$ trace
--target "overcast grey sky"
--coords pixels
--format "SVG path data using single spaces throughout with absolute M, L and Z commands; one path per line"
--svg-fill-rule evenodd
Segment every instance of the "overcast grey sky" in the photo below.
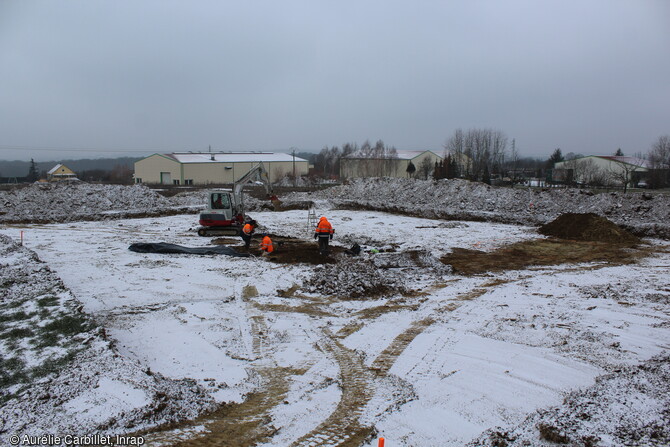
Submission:
M 181 1 L 0 0 L 0 159 L 51 160 L 108 156 L 135 156 L 185 150 L 277 150 L 297 149 L 311 151 L 343 143 L 381 140 L 400 149 L 428 149 L 439 150 L 455 129 L 484 128 L 503 130 L 523 156 L 548 157 L 557 146 L 565 153 L 610 154 L 620 147 L 627 154 L 646 152 L 660 135 L 670 134 L 670 0 L 590 0 L 336 1 Z

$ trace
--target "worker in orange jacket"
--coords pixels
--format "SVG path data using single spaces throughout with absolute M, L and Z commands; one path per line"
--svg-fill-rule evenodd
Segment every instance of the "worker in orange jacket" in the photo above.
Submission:
M 324 255 L 328 254 L 329 250 L 328 248 L 329 242 L 333 237 L 334 230 L 331 224 L 324 215 L 320 219 L 315 230 L 314 238 L 317 239 L 318 237 L 319 250 L 320 254 Z
M 260 247 L 261 250 L 263 255 L 267 255 L 271 254 L 274 250 L 274 248 L 273 243 L 271 239 L 267 234 L 263 234 L 262 236 L 263 238 Z
M 242 238 L 245 243 L 245 247 L 247 250 L 250 246 L 251 239 L 254 232 L 257 226 L 256 220 L 250 220 L 243 226 L 241 234 Z

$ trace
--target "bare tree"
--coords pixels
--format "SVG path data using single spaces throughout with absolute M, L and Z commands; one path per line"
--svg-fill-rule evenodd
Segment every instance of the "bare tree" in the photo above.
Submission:
M 513 138 L 510 156 L 508 162 L 508 167 L 511 172 L 511 179 L 513 185 L 516 180 L 517 171 L 519 163 L 519 154 L 516 148 L 515 138 L 514 140 Z
M 465 149 L 465 138 L 462 129 L 456 129 L 453 135 L 446 142 L 443 146 L 445 150 L 444 157 L 451 156 L 451 158 L 459 167 L 459 174 L 466 177 L 469 176 L 470 163 L 466 162 Z
M 360 158 L 360 174 L 370 177 L 377 177 L 392 176 L 397 174 L 396 172 L 398 164 L 398 157 L 396 148 L 392 146 L 386 146 L 382 140 L 378 140 L 373 147 L 367 139 L 358 151 L 352 154 Z
M 608 180 L 621 185 L 626 193 L 628 186 L 632 179 L 632 173 L 638 170 L 640 166 L 638 166 L 618 160 L 612 160 L 607 170 Z
M 594 186 L 600 186 L 606 184 L 607 180 L 607 174 L 590 158 L 572 158 L 574 159 L 567 160 L 564 165 L 568 173 L 566 177 L 579 184 Z
M 327 177 L 329 169 L 331 163 L 330 158 L 330 149 L 328 146 L 324 146 L 319 154 L 318 153 L 317 160 L 321 161 L 319 168 L 319 172 L 320 171 L 323 177 Z
M 492 141 L 492 147 L 490 172 L 492 173 L 503 174 L 508 140 L 504 133 L 498 130 L 493 130 L 491 135 Z
M 427 180 L 431 175 L 434 169 L 434 165 L 430 157 L 424 157 L 419 164 L 417 172 L 422 179 Z
M 647 157 L 650 164 L 651 170 L 649 181 L 651 187 L 656 188 L 666 187 L 670 185 L 670 135 L 659 136 L 657 141 L 652 146 L 652 148 Z
M 482 180 L 485 172 L 501 172 L 505 160 L 507 148 L 507 138 L 502 131 L 487 129 L 471 129 L 465 132 L 458 128 L 450 139 L 449 138 L 444 146 L 445 150 L 445 157 L 449 153 L 459 166 L 461 174 L 467 178 L 476 181 Z
M 133 180 L 133 174 L 134 170 L 128 166 L 118 164 L 114 166 L 109 174 L 109 180 L 111 183 L 122 184 L 132 184 Z
M 327 152 L 327 168 L 326 173 L 331 177 L 339 173 L 339 168 L 341 155 L 339 147 L 333 145 Z

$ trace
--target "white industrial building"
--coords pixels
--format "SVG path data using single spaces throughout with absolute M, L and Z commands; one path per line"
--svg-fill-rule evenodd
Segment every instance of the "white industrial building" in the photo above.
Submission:
M 135 183 L 174 185 L 192 185 L 225 184 L 233 183 L 244 175 L 259 162 L 263 162 L 272 183 L 287 175 L 293 175 L 300 176 L 308 174 L 309 165 L 308 161 L 285 153 L 261 152 L 174 152 L 163 154 L 154 154 L 136 162 L 134 176 Z
M 393 157 L 385 158 L 367 158 L 354 154 L 343 157 L 340 161 L 340 176 L 344 178 L 377 177 L 389 177 L 406 178 L 411 176 L 407 170 L 410 163 L 414 164 L 416 174 L 421 170 L 422 166 L 428 168 L 430 174 L 432 174 L 435 163 L 442 160 L 441 156 L 429 150 L 420 150 L 416 151 L 408 150 L 398 150 Z
M 555 163 L 552 176 L 554 181 L 572 182 L 610 186 L 618 185 L 634 187 L 637 183 L 646 180 L 651 164 L 646 160 L 635 157 L 623 156 L 587 156 L 570 160 Z

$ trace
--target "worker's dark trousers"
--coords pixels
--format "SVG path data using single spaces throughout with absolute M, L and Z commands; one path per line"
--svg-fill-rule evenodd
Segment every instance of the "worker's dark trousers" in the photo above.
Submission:
M 248 248 L 249 248 L 252 237 L 251 235 L 247 235 L 243 233 L 242 232 L 241 236 L 245 243 L 245 247 Z
M 327 236 L 319 236 L 318 238 L 319 250 L 320 254 L 324 255 L 328 253 L 329 240 L 330 236 L 326 235 Z

